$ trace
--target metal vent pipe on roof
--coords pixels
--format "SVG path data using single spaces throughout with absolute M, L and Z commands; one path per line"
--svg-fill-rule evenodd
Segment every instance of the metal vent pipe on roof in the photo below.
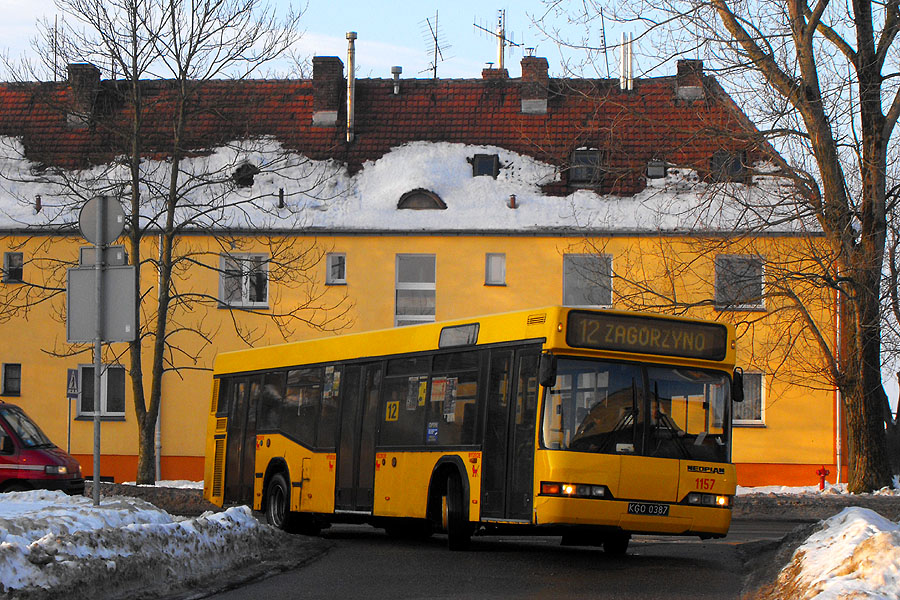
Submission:
M 354 120 L 355 98 L 355 46 L 354 42 L 357 38 L 357 33 L 352 31 L 345 34 L 348 41 L 348 65 L 347 88 L 347 125 L 346 140 L 348 143 L 354 141 Z
M 391 71 L 393 78 L 394 83 L 393 86 L 393 94 L 397 96 L 400 92 L 400 86 L 399 77 L 402 72 L 402 66 L 392 66 Z
M 632 47 L 633 35 L 622 32 L 621 57 L 620 84 L 620 90 L 633 90 L 633 60 Z

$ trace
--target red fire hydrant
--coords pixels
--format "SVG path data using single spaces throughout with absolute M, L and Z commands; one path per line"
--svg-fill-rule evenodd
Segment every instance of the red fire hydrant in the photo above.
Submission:
M 819 477 L 819 489 L 820 491 L 824 490 L 825 486 L 825 477 L 830 474 L 830 471 L 823 466 L 815 472 Z

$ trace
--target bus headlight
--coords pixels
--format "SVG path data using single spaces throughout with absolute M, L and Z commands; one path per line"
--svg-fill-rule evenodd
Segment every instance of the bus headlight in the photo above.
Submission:
M 695 506 L 710 506 L 724 508 L 731 508 L 732 496 L 701 493 L 697 492 L 693 492 L 688 494 L 685 501 L 687 504 Z
M 65 466 L 50 465 L 46 465 L 44 469 L 46 474 L 51 475 L 63 475 L 67 474 L 67 467 Z
M 540 488 L 541 495 L 547 496 L 566 497 L 589 498 L 603 498 L 608 495 L 606 486 L 589 484 L 562 483 L 554 482 L 542 482 Z

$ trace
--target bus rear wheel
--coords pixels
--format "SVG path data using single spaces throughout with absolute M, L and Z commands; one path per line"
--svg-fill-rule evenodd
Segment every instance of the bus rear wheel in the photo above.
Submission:
M 286 479 L 282 473 L 275 473 L 269 482 L 266 494 L 266 504 L 265 511 L 267 523 L 272 526 L 285 531 L 292 532 L 294 529 L 295 519 L 291 517 L 289 489 Z
M 448 548 L 452 551 L 464 550 L 469 547 L 471 535 L 471 527 L 468 521 L 465 509 L 467 505 L 461 481 L 458 475 L 452 473 L 446 480 L 446 492 L 442 504 L 443 511 L 442 520 L 448 536 Z

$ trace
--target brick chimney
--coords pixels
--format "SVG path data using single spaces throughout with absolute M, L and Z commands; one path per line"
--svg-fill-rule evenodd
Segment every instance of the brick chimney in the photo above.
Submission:
M 547 114 L 548 88 L 549 84 L 548 69 L 549 68 L 547 59 L 542 57 L 526 56 L 521 61 L 522 78 L 521 93 L 521 113 L 526 114 Z
M 74 129 L 88 129 L 93 113 L 94 103 L 100 87 L 100 69 L 89 63 L 74 63 L 67 65 L 67 79 L 71 91 L 70 102 L 70 109 L 67 115 L 67 127 Z
M 482 75 L 483 79 L 487 80 L 491 80 L 508 79 L 509 77 L 507 68 L 502 68 L 494 69 L 491 68 L 487 69 L 482 69 Z
M 677 99 L 690 101 L 702 99 L 705 95 L 703 84 L 703 62 L 700 60 L 679 60 L 677 63 L 677 70 L 675 92 Z
M 342 102 L 344 86 L 343 63 L 340 58 L 331 56 L 315 56 L 313 60 L 313 104 L 312 125 L 318 127 L 335 127 L 338 123 L 338 112 Z

